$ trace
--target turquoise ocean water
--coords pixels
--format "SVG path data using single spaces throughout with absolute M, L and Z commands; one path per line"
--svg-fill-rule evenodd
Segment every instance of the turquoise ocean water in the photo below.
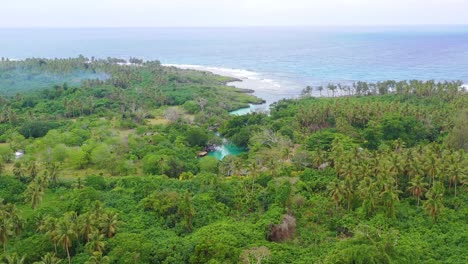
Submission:
M 261 79 L 268 85 L 272 86 L 271 93 L 275 99 L 290 94 L 297 94 L 305 85 L 316 85 L 331 82 L 368 81 L 413 79 L 462 80 L 468 84 L 468 26 L 442 26 L 438 27 L 399 27 L 315 28 L 163 28 L 81 29 L 0 29 L 0 57 L 20 59 L 31 57 L 72 57 L 80 54 L 104 58 L 109 56 L 127 58 L 132 56 L 147 59 L 159 59 L 162 63 L 173 64 L 188 64 L 232 69 L 236 69 L 239 76 Z
M 124 58 L 135 57 L 151 60 L 159 59 L 163 64 L 183 65 L 198 69 L 205 69 L 240 78 L 245 88 L 258 88 L 256 95 L 265 99 L 270 103 L 282 98 L 297 96 L 306 85 L 325 85 L 330 82 L 348 83 L 353 81 L 406 80 L 410 79 L 427 80 L 461 80 L 468 84 L 468 26 L 433 26 L 431 27 L 359 27 L 289 28 L 285 27 L 269 28 L 138 28 L 62 29 L 0 29 L 0 57 L 7 57 L 13 59 L 22 59 L 30 57 L 75 57 L 81 54 L 88 57 L 94 56 L 98 58 L 115 57 Z M 227 143 L 211 154 L 219 159 L 228 154 L 237 154 L 243 151 Z M 234 114 L 246 114 L 250 109 L 242 109 Z

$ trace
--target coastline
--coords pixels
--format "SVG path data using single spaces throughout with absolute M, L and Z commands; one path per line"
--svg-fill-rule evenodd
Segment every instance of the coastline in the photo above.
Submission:
M 162 66 L 171 67 L 187 70 L 193 70 L 209 72 L 218 75 L 234 78 L 236 80 L 225 83 L 225 85 L 234 87 L 241 90 L 239 92 L 250 93 L 264 101 L 262 104 L 250 104 L 250 107 L 238 109 L 230 112 L 231 114 L 238 115 L 243 115 L 252 112 L 260 111 L 261 112 L 265 112 L 269 111 L 269 106 L 273 103 L 287 97 L 283 94 L 280 94 L 282 86 L 279 82 L 268 78 L 264 78 L 261 74 L 249 70 L 214 67 L 198 65 L 182 64 L 162 64 Z

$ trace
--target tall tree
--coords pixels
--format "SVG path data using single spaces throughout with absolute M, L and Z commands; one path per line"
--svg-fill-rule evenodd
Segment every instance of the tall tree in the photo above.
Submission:
M 100 226 L 102 232 L 106 237 L 110 238 L 114 236 L 117 231 L 119 223 L 118 217 L 118 213 L 109 212 L 102 215 Z
M 57 228 L 57 235 L 58 241 L 62 246 L 65 251 L 66 249 L 69 264 L 71 264 L 70 246 L 71 247 L 73 243 L 73 242 L 77 237 L 77 235 L 73 221 L 70 220 L 71 216 L 68 214 L 63 218 L 59 220 Z
M 427 186 L 430 184 L 427 184 L 421 176 L 416 176 L 414 179 L 409 182 L 410 186 L 408 187 L 408 191 L 410 191 L 413 196 L 417 198 L 417 205 L 419 206 L 420 201 L 420 197 L 427 191 Z

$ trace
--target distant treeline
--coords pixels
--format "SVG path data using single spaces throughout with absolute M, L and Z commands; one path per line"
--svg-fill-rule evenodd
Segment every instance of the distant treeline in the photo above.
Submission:
M 413 94 L 421 96 L 430 96 L 434 95 L 451 96 L 455 95 L 459 92 L 464 90 L 463 83 L 462 81 L 451 81 L 437 82 L 433 80 L 427 81 L 414 80 L 406 81 L 400 81 L 388 80 L 375 83 L 371 83 L 363 81 L 354 82 L 350 85 L 344 84 L 335 84 L 331 83 L 326 86 L 315 86 L 317 87 L 308 86 L 302 90 L 302 96 L 312 95 L 313 91 L 318 91 L 320 95 L 325 91 L 326 95 L 335 97 L 337 95 L 343 96 L 358 95 L 383 95 L 392 93 L 408 95 Z

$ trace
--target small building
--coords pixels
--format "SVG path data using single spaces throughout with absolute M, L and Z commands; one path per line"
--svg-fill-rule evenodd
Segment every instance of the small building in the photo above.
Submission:
M 204 157 L 209 153 L 205 151 L 200 151 L 202 152 L 198 152 L 197 156 L 200 157 Z

